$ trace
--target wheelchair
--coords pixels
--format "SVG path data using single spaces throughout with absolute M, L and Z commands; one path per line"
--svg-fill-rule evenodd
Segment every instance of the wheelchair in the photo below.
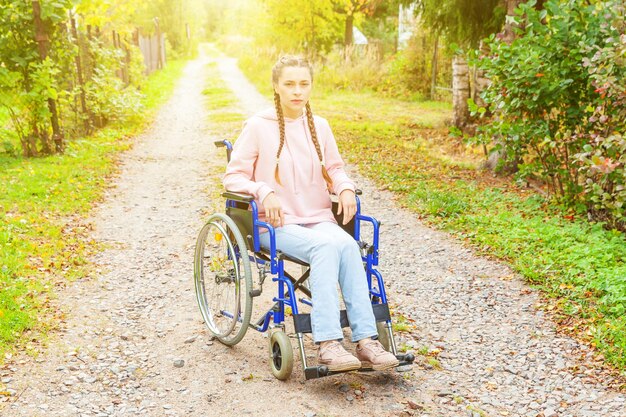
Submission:
M 225 345 L 234 346 L 242 340 L 248 328 L 263 332 L 269 331 L 269 362 L 272 374 L 281 381 L 290 378 L 294 364 L 294 354 L 292 344 L 285 330 L 285 317 L 291 314 L 299 349 L 305 380 L 328 376 L 342 372 L 330 371 L 326 365 L 309 366 L 305 352 L 304 334 L 312 332 L 309 314 L 302 313 L 298 302 L 312 307 L 311 294 L 308 287 L 309 265 L 297 259 L 290 257 L 276 249 L 274 227 L 258 219 L 258 208 L 253 196 L 225 191 L 222 195 L 226 199 L 225 213 L 216 213 L 210 216 L 202 228 L 196 242 L 194 265 L 195 293 L 202 317 L 211 335 Z M 357 213 L 349 223 L 342 226 L 359 244 L 367 279 L 380 342 L 399 359 L 399 366 L 411 365 L 414 360 L 414 354 L 400 354 L 394 340 L 389 309 L 382 276 L 375 268 L 378 264 L 379 222 L 374 218 L 361 214 L 359 195 L 362 193 L 357 189 Z M 263 283 L 269 275 L 277 285 L 277 294 L 273 299 L 274 305 L 256 320 L 251 321 L 253 300 L 262 294 Z M 270 236 L 270 250 L 261 247 L 259 241 L 260 229 L 266 229 Z M 361 240 L 362 223 L 369 223 L 371 227 L 371 244 Z M 216 141 L 215 146 L 226 148 L 227 160 L 230 161 L 232 146 L 228 140 Z M 286 262 L 300 268 L 302 274 L 298 277 L 285 269 Z M 341 328 L 349 327 L 348 317 L 345 310 L 340 310 Z M 253 284 L 252 263 L 256 266 L 258 280 Z M 337 201 L 332 208 L 339 225 L 343 224 L 337 216 Z M 302 293 L 303 297 L 297 298 L 296 291 Z M 372 371 L 366 367 L 357 371 Z

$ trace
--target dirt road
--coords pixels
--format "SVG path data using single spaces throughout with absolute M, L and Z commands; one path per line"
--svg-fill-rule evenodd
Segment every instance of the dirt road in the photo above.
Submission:
M 207 57 L 190 63 L 172 99 L 164 107 L 152 127 L 137 139 L 135 147 L 124 155 L 120 174 L 106 199 L 93 213 L 94 237 L 109 246 L 94 260 L 100 268 L 93 279 L 76 282 L 59 296 L 67 313 L 67 325 L 54 338 L 48 353 L 37 359 L 19 358 L 2 371 L 2 381 L 14 395 L 0 405 L 2 416 L 315 416 L 416 415 L 436 417 L 477 416 L 569 416 L 626 417 L 626 396 L 607 390 L 585 366 L 586 350 L 570 339 L 555 334 L 553 325 L 534 307 L 538 298 L 509 270 L 500 264 L 478 257 L 445 234 L 423 227 L 412 214 L 396 207 L 390 194 L 376 190 L 370 183 L 353 172 L 363 192 L 364 211 L 382 220 L 381 269 L 396 312 L 416 322 L 416 328 L 398 339 L 399 344 L 426 355 L 418 355 L 418 363 L 408 372 L 348 374 L 304 382 L 298 359 L 291 379 L 283 383 L 272 378 L 266 358 L 267 338 L 253 330 L 233 349 L 210 340 L 199 315 L 193 292 L 193 247 L 207 207 L 210 168 L 223 163 L 223 156 L 212 146 L 213 137 L 207 133 L 203 91 Z M 242 79 L 232 61 L 220 59 L 219 66 L 225 81 L 242 99 L 242 111 L 249 114 L 268 104 Z

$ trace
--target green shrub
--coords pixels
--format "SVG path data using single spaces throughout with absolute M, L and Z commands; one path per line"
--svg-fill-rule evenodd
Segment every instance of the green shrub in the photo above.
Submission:
M 591 113 L 587 123 L 589 130 L 587 134 L 588 143 L 584 145 L 583 152 L 576 155 L 580 166 L 580 171 L 585 180 L 584 189 L 586 200 L 594 217 L 609 221 L 614 226 L 626 229 L 626 55 L 626 17 L 624 4 L 614 4 L 612 10 L 613 16 L 602 13 L 608 20 L 600 29 L 604 43 L 587 47 L 592 57 L 583 59 L 583 67 L 587 68 L 595 90 L 598 95 L 589 109 Z
M 132 84 L 127 87 L 122 79 L 116 74 L 116 70 L 123 66 L 124 55 L 123 50 L 107 47 L 100 39 L 96 38 L 88 43 L 93 61 L 93 73 L 90 80 L 86 82 L 85 88 L 87 107 L 95 119 L 96 127 L 102 127 L 110 121 L 122 121 L 141 112 L 141 94 Z M 137 76 L 130 78 L 136 83 L 143 77 L 138 74 L 137 67 L 143 65 L 136 60 L 132 62 L 131 68 Z M 131 56 L 139 57 L 139 53 L 137 49 Z
M 624 40 L 624 5 L 618 0 L 590 3 L 583 0 L 556 1 L 550 0 L 544 4 L 544 10 L 538 11 L 532 6 L 537 2 L 533 0 L 520 6 L 517 12 L 517 37 L 510 45 L 495 35 L 488 40 L 489 53 L 479 61 L 479 66 L 486 71 L 491 83 L 482 96 L 495 117 L 489 124 L 481 128 L 483 142 L 490 143 L 495 137 L 497 145 L 493 149 L 504 151 L 505 161 L 518 163 L 520 177 L 536 177 L 548 184 L 553 195 L 566 204 L 586 208 L 598 220 L 611 219 L 613 225 L 623 224 L 624 178 L 624 91 L 626 67 L 623 56 Z M 485 109 L 473 107 L 474 113 L 485 113 Z

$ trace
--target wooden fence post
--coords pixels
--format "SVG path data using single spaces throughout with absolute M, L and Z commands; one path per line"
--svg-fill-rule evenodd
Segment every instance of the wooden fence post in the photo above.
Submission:
M 161 33 L 159 19 L 160 18 L 156 17 L 154 19 L 156 33 L 157 41 L 157 69 L 162 69 L 163 67 L 162 55 L 161 38 Z
M 48 38 L 41 17 L 41 8 L 38 0 L 33 0 L 32 4 L 38 49 L 39 55 L 42 61 L 46 59 L 48 51 Z M 55 99 L 48 98 L 48 107 L 51 114 L 51 123 L 53 131 L 53 139 L 56 152 L 62 153 L 64 148 L 63 138 L 63 134 L 60 128 L 57 108 Z M 44 132 L 44 136 L 39 135 L 45 147 L 47 145 L 47 140 Z
M 124 81 L 126 86 L 130 85 L 131 79 L 130 75 L 131 59 L 131 51 L 129 47 L 128 46 L 128 39 L 126 36 L 123 49 L 125 53 L 124 60 Z
M 430 99 L 435 101 L 436 87 L 437 76 L 438 68 L 438 48 L 439 34 L 437 33 L 435 37 L 434 48 L 432 60 L 431 83 L 431 88 Z
M 125 44 L 122 44 L 121 39 L 119 32 L 117 34 L 117 41 L 118 49 L 123 50 L 124 56 L 122 59 L 120 70 L 121 79 L 126 87 L 128 84 L 128 67 L 127 62 L 128 50 Z

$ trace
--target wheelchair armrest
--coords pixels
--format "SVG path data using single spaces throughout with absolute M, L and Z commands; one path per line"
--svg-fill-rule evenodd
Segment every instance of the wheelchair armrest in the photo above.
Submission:
M 362 190 L 358 189 L 355 189 L 355 195 L 362 195 Z M 338 197 L 337 194 L 335 194 L 334 192 L 330 194 L 332 199 L 333 196 L 334 197 Z
M 242 193 L 238 193 L 226 191 L 226 192 L 222 193 L 222 196 L 228 199 L 237 201 L 238 202 L 249 203 L 253 201 L 254 200 L 254 196 L 247 194 Z
M 332 203 L 336 203 L 340 200 L 338 200 L 338 195 L 334 193 L 331 193 L 330 195 L 331 201 Z M 355 191 L 355 195 L 359 196 L 362 195 L 362 191 L 360 189 L 356 189 Z
M 233 147 L 230 141 L 226 140 L 221 140 L 219 141 L 214 141 L 214 145 L 219 148 L 226 147 L 226 150 L 227 162 L 230 162 L 232 150 L 233 150 Z

